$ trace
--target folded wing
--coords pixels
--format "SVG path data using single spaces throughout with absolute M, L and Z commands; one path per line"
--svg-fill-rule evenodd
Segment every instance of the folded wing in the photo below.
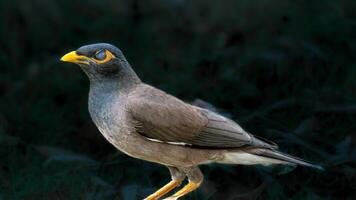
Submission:
M 272 148 L 276 147 L 273 143 L 257 139 L 252 135 L 246 132 L 235 122 L 211 111 L 188 104 L 162 91 L 147 85 L 141 85 L 128 95 L 128 99 L 129 103 L 127 108 L 135 125 L 137 132 L 150 139 L 161 141 L 161 142 L 185 144 L 193 147 L 208 148 L 235 148 L 251 146 L 259 147 Z

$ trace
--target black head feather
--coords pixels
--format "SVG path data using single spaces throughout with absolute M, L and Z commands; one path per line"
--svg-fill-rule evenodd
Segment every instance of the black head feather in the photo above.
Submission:
M 83 70 L 88 76 L 91 82 L 97 81 L 101 81 L 110 80 L 124 82 L 140 82 L 140 81 L 136 74 L 132 69 L 130 65 L 127 61 L 120 49 L 110 44 L 106 43 L 98 43 L 96 44 L 86 45 L 79 48 L 75 51 L 78 56 L 85 56 L 84 59 L 88 62 L 78 63 Z

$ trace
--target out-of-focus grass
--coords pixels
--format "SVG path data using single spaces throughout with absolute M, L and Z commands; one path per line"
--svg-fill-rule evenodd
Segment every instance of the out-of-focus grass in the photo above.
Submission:
M 130 158 L 116 151 L 100 134 L 92 124 L 87 111 L 88 80 L 78 67 L 61 64 L 59 60 L 61 55 L 82 45 L 95 42 L 110 42 L 120 47 L 134 68 L 143 80 L 188 101 L 198 98 L 208 101 L 237 120 L 250 132 L 277 141 L 283 151 L 326 165 L 326 171 L 321 172 L 304 168 L 225 166 L 218 165 L 202 166 L 206 180 L 200 190 L 190 195 L 187 199 L 337 199 L 355 199 L 355 167 L 356 151 L 355 147 L 356 83 L 356 3 L 350 0 L 334 1 L 330 0 L 304 1 L 279 0 L 259 1 L 231 1 L 218 2 L 210 0 L 186 1 L 180 0 L 162 1 L 116 1 L 112 0 L 94 1 L 65 0 L 29 1 L 14 0 L 0 2 L 0 199 L 140 199 L 169 181 L 169 173 L 164 167 Z

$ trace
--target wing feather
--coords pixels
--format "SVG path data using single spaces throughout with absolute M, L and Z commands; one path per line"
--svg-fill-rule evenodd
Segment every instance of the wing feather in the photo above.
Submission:
M 244 131 L 238 124 L 231 120 L 211 111 L 188 104 L 176 98 L 148 85 L 142 84 L 133 91 L 128 96 L 129 103 L 128 110 L 132 117 L 133 123 L 136 127 L 137 132 L 146 137 L 151 139 L 169 143 L 182 143 L 197 147 L 212 148 L 236 148 L 246 146 L 261 146 L 269 148 L 274 148 L 273 146 L 255 138 L 250 134 Z

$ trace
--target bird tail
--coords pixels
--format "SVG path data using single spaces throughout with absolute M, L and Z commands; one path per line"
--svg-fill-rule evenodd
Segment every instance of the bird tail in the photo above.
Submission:
M 252 151 L 249 151 L 249 153 L 262 157 L 271 159 L 283 162 L 281 164 L 285 163 L 286 164 L 299 165 L 308 167 L 321 170 L 325 170 L 324 169 L 323 167 L 319 165 L 313 164 L 300 158 L 289 155 L 278 151 L 273 149 L 252 149 Z
M 305 166 L 321 170 L 324 168 L 320 166 L 290 155 L 282 153 L 278 151 L 273 149 L 261 148 L 250 148 L 252 149 L 247 149 L 243 151 L 237 151 L 229 152 L 225 153 L 223 160 L 219 161 L 220 163 L 231 164 L 240 164 L 249 165 L 260 164 L 264 165 L 277 164 L 283 164 L 298 165 Z

